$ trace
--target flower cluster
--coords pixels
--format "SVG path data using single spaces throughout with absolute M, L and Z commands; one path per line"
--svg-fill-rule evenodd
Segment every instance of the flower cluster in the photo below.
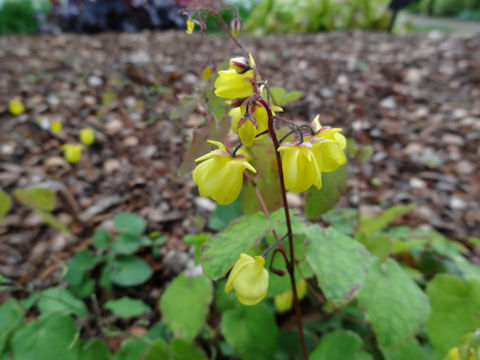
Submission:
M 271 103 L 269 91 L 264 82 L 260 81 L 253 56 L 235 57 L 230 60 L 228 69 L 219 71 L 214 84 L 216 96 L 227 100 L 231 107 L 229 114 L 231 118 L 231 130 L 239 135 L 241 143 L 230 153 L 222 142 L 208 140 L 219 148 L 196 159 L 200 164 L 193 170 L 193 180 L 197 185 L 201 196 L 210 197 L 219 204 L 229 204 L 239 196 L 243 183 L 243 174 L 245 169 L 258 173 L 246 157 L 241 155 L 242 150 L 255 151 L 255 141 L 267 133 L 272 137 L 275 147 L 277 163 L 281 163 L 285 189 L 297 192 L 303 192 L 314 186 L 319 189 L 322 187 L 322 172 L 334 171 L 346 162 L 344 151 L 346 144 L 345 137 L 340 134 L 341 129 L 321 125 L 317 116 L 310 125 L 299 126 L 290 123 L 291 133 L 279 141 L 276 137 L 275 123 L 285 119 L 277 117 L 275 113 L 283 110 Z M 240 302 L 247 305 L 255 304 L 265 297 L 268 287 L 268 272 L 264 268 L 265 258 L 260 256 L 253 257 L 242 253 L 230 273 L 225 289 L 226 293 L 234 289 Z M 291 308 L 294 294 L 290 291 L 279 295 L 275 299 L 275 304 L 280 311 L 285 311 Z M 306 291 L 305 281 L 297 283 L 297 292 L 300 298 L 304 296 Z M 290 134 L 295 134 L 295 141 L 283 142 Z M 306 127 L 309 131 L 304 133 Z M 192 23 L 186 23 L 191 27 Z

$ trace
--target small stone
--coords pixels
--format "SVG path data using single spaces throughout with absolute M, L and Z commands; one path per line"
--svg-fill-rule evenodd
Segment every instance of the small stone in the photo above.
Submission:
M 466 208 L 467 206 L 467 202 L 462 198 L 455 196 L 451 198 L 450 203 L 450 207 L 455 210 L 462 210 Z
M 128 136 L 130 137 L 126 137 L 123 141 L 123 143 L 125 146 L 132 147 L 136 147 L 138 144 L 138 138 L 134 136 Z
M 404 76 L 404 81 L 408 83 L 413 84 L 419 83 L 422 79 L 422 73 L 419 69 L 415 68 L 409 68 L 405 71 Z
M 465 142 L 465 140 L 460 136 L 455 134 L 451 134 L 447 133 L 442 136 L 442 142 L 451 145 L 463 146 Z
M 105 129 L 108 135 L 115 135 L 119 133 L 123 128 L 124 127 L 122 121 L 121 121 L 118 119 L 114 119 L 110 121 L 105 125 Z
M 89 86 L 94 87 L 98 87 L 102 85 L 103 85 L 103 81 L 100 77 L 91 75 L 87 78 L 87 82 Z
M 396 97 L 390 96 L 380 101 L 379 105 L 384 108 L 392 110 L 397 108 L 397 104 L 395 98 Z
M 120 161 L 116 159 L 110 159 L 106 161 L 105 162 L 103 166 L 104 170 L 107 174 L 111 174 L 118 171 L 120 169 L 121 165 Z
M 411 178 L 409 181 L 410 186 L 415 189 L 422 189 L 426 188 L 427 184 L 422 179 L 418 178 Z
M 196 197 L 194 201 L 197 207 L 210 212 L 214 211 L 216 207 L 216 203 L 210 199 L 205 197 Z
M 461 174 L 471 174 L 474 172 L 475 168 L 473 164 L 470 161 L 464 160 L 461 161 L 456 164 L 456 166 L 457 172 Z

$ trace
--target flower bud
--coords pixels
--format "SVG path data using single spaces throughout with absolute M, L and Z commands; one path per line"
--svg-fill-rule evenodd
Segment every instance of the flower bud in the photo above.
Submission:
M 245 305 L 254 305 L 261 301 L 266 296 L 268 288 L 268 271 L 264 268 L 265 260 L 262 256 L 257 256 L 253 257 L 246 254 L 242 253 L 230 272 L 225 288 L 225 292 L 227 293 L 234 289 L 237 297 L 240 302 Z
M 64 157 L 68 162 L 72 163 L 76 163 L 80 161 L 84 147 L 83 145 L 75 144 L 66 144 L 61 147 L 61 148 L 64 152 Z
M 257 131 L 258 126 L 257 126 L 256 122 L 254 123 L 255 120 L 249 117 L 244 117 L 239 121 L 238 126 L 238 132 L 243 145 L 247 147 L 250 147 L 253 143 L 254 142 Z
M 195 24 L 193 20 L 189 18 L 189 19 L 186 20 L 186 33 L 188 34 L 192 34 L 194 30 L 195 26 Z
M 95 133 L 93 129 L 89 128 L 85 128 L 80 130 L 79 138 L 82 143 L 86 145 L 90 145 L 94 143 L 95 139 Z
M 234 69 L 238 74 L 242 74 L 251 69 L 250 62 L 249 60 L 244 57 L 237 57 L 230 59 L 230 67 Z
M 288 290 L 284 292 L 275 296 L 274 299 L 274 304 L 278 311 L 283 312 L 287 311 L 291 309 L 293 305 L 293 294 L 292 290 Z M 306 294 L 306 283 L 304 279 L 300 279 L 296 284 L 297 297 L 300 300 L 304 298 Z
M 212 69 L 209 65 L 205 65 L 203 68 L 202 73 L 202 77 L 204 81 L 209 81 L 210 78 L 212 73 Z
M 235 36 L 235 37 L 239 35 L 243 27 L 243 23 L 242 19 L 238 16 L 236 16 L 231 20 L 230 24 L 230 28 L 233 36 Z
M 232 101 L 230 104 L 231 107 L 234 108 L 240 107 L 245 101 L 248 98 L 242 97 L 244 98 L 237 98 L 233 100 Z

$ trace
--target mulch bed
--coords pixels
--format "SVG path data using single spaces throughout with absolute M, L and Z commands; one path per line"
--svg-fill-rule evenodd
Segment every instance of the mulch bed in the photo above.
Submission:
M 184 252 L 188 248 L 181 240 L 184 235 L 203 230 L 208 207 L 197 201 L 198 193 L 190 175 L 178 177 L 177 172 L 192 129 L 204 120 L 200 111 L 178 121 L 169 121 L 169 114 L 177 104 L 179 95 L 192 92 L 200 79 L 199 73 L 208 56 L 218 65 L 236 53 L 232 43 L 221 37 L 188 36 L 182 32 L 145 33 L 137 34 L 105 34 L 93 36 L 64 35 L 0 37 L 0 188 L 10 193 L 14 188 L 40 185 L 56 190 L 59 198 L 55 214 L 72 229 L 74 236 L 68 237 L 44 225 L 39 217 L 17 203 L 0 225 L 0 274 L 23 283 L 52 284 L 60 278 L 60 268 L 77 249 L 90 245 L 93 230 L 100 225 L 110 226 L 114 214 L 124 210 L 146 217 L 149 230 L 158 230 L 169 238 L 163 252 Z M 341 127 L 360 144 L 373 146 L 374 154 L 367 163 L 351 162 L 350 167 L 349 189 L 340 205 L 358 207 L 363 214 L 371 214 L 390 206 L 412 202 L 419 206 L 402 220 L 409 225 L 429 224 L 457 241 L 480 233 L 480 36 L 427 34 L 396 36 L 380 33 L 353 32 L 310 35 L 270 36 L 261 39 L 243 38 L 247 49 L 252 51 L 263 75 L 272 85 L 305 92 L 305 96 L 284 109 L 290 118 L 309 121 L 319 112 L 323 124 Z M 85 151 L 80 163 L 72 166 L 64 161 L 59 147 L 66 142 L 76 141 L 79 128 L 92 127 L 97 130 L 97 142 Z M 45 118 L 62 120 L 64 129 L 58 136 L 41 129 L 34 120 Z M 15 96 L 22 96 L 27 112 L 14 118 L 6 110 L 6 103 Z M 164 271 L 161 265 L 156 264 L 157 271 Z

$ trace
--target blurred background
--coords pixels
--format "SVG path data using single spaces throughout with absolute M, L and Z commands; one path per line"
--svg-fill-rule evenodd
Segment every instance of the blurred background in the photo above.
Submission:
M 470 25 L 466 23 L 457 23 L 456 20 L 478 22 L 480 18 L 480 0 L 295 0 L 231 0 L 227 2 L 239 8 L 241 17 L 246 21 L 246 29 L 258 35 L 266 33 L 298 33 L 357 29 L 388 30 L 392 20 L 392 10 L 404 10 L 396 20 L 397 26 L 396 32 L 440 30 L 458 31 Z M 182 28 L 185 20 L 179 11 L 192 1 L 185 0 L 0 0 L 0 35 L 15 34 L 56 33 L 64 32 L 95 33 L 108 31 L 136 32 L 148 29 L 162 29 Z M 214 20 L 208 24 L 209 31 L 217 31 L 217 26 Z M 227 13 L 224 19 L 228 21 L 231 14 Z

